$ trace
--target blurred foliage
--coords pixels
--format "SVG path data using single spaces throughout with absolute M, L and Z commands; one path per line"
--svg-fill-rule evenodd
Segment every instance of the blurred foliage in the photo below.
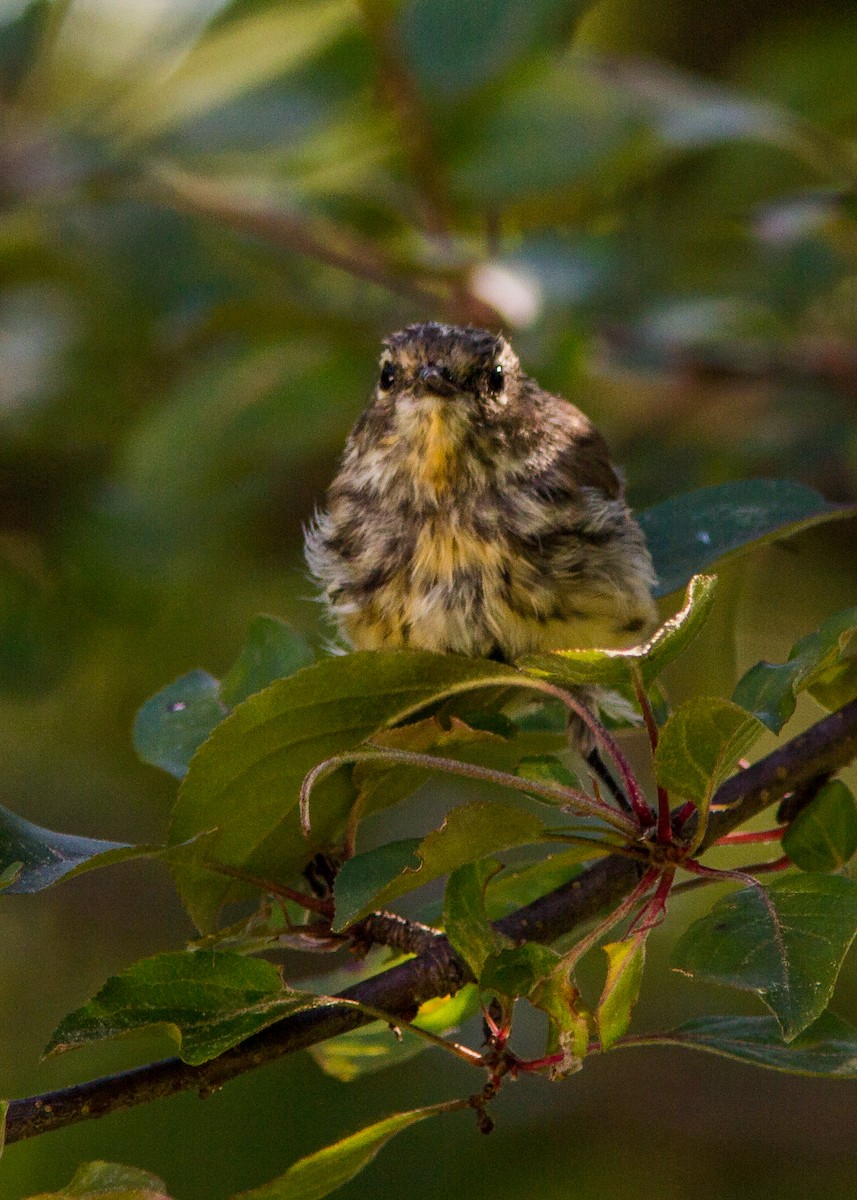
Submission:
M 539 381 L 578 401 L 607 432 L 637 507 L 698 486 L 765 473 L 804 481 L 834 500 L 857 499 L 857 201 L 857 14 L 847 0 L 824 0 L 798 13 L 784 0 L 759 5 L 697 0 L 482 0 L 301 0 L 1 0 L 0 9 L 0 698 L 5 797 L 11 808 L 53 827 L 138 841 L 161 833 L 169 788 L 132 758 L 132 714 L 166 680 L 202 664 L 219 674 L 234 660 L 250 615 L 264 608 L 288 618 L 316 640 L 323 636 L 300 559 L 300 528 L 329 479 L 347 429 L 366 400 L 381 336 L 413 319 L 444 318 L 502 325 Z M 796 566 L 769 558 L 725 591 L 741 621 L 729 645 L 743 664 L 787 652 L 794 624 L 854 603 L 853 524 L 818 539 Z M 80 913 L 8 919 L 0 934 L 19 975 L 2 1003 L 11 1016 L 44 980 L 25 960 L 50 957 L 77 1002 L 106 968 L 81 931 L 101 920 L 112 969 L 162 942 L 143 921 L 101 911 L 81 882 Z M 71 1001 L 43 995 L 31 1010 L 36 1048 Z M 787 573 L 778 618 L 765 616 L 770 565 Z M 72 1173 L 60 1151 L 29 1189 L 61 1185 Z M 706 642 L 699 664 L 727 693 L 734 680 Z M 13 1087 L 26 1088 L 16 1034 L 5 1048 Z M 591 1166 L 586 1177 L 600 1192 L 629 1178 Z M 836 1170 L 821 1166 L 817 1186 L 838 1197 Z M 165 899 L 149 919 L 184 929 Z M 769 1162 L 770 1193 L 791 1194 Z

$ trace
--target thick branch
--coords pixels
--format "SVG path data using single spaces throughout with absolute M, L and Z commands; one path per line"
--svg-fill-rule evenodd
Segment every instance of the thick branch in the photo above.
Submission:
M 352 1007 L 334 1004 L 288 1017 L 200 1067 L 192 1067 L 175 1058 L 35 1097 L 10 1102 L 6 1136 L 9 1143 L 192 1088 L 204 1094 L 238 1075 L 280 1057 L 368 1023 L 372 1018 Z M 857 757 L 857 699 L 758 762 L 727 780 L 718 792 L 705 846 L 819 776 L 831 775 Z M 611 855 L 598 861 L 578 877 L 498 922 L 498 928 L 516 941 L 552 942 L 626 895 L 638 883 L 640 867 L 632 860 Z M 344 991 L 340 997 L 404 1018 L 427 999 L 456 991 L 472 977 L 444 936 L 437 934 L 417 957 Z

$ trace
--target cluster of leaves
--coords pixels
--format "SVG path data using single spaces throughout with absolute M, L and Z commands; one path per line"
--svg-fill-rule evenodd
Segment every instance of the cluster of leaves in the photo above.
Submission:
M 857 661 L 848 653 L 857 625 L 857 608 L 837 614 L 796 646 L 784 664 L 759 663 L 741 678 L 731 700 L 698 696 L 671 712 L 657 679 L 704 625 L 714 600 L 715 576 L 691 574 L 683 607 L 644 644 L 628 651 L 570 650 L 529 656 L 514 666 L 424 653 L 359 653 L 312 662 L 309 649 L 290 627 L 270 617 L 256 618 L 239 660 L 222 681 L 196 670 L 154 696 L 139 713 L 134 737 L 140 754 L 182 780 L 167 846 L 130 846 L 50 833 L 5 812 L 1 830 L 3 881 L 10 892 L 33 892 L 71 875 L 141 854 L 158 854 L 170 863 L 181 897 L 204 936 L 184 952 L 160 954 L 131 965 L 59 1024 L 48 1047 L 49 1054 L 156 1025 L 173 1036 L 185 1063 L 202 1065 L 283 1018 L 331 1005 L 332 975 L 294 990 L 272 963 L 253 955 L 287 946 L 324 950 L 347 944 L 362 920 L 441 876 L 447 879 L 441 915 L 429 901 L 420 915 L 448 938 L 472 984 L 424 1006 L 397 1043 L 380 1012 L 349 1000 L 372 1024 L 313 1048 L 320 1065 L 343 1080 L 402 1060 L 428 1046 L 440 1046 L 489 1073 L 487 1086 L 473 1096 L 393 1116 L 295 1165 L 285 1176 L 248 1196 L 281 1200 L 324 1195 L 357 1172 L 395 1132 L 431 1115 L 474 1106 L 489 1129 L 486 1107 L 505 1074 L 544 1071 L 558 1079 L 580 1068 L 587 1053 L 634 1045 L 680 1044 L 786 1072 L 854 1076 L 857 1030 L 826 1010 L 844 956 L 857 931 L 857 884 L 840 872 L 857 849 L 857 808 L 844 783 L 828 782 L 790 825 L 765 834 L 736 835 L 738 841 L 781 840 L 784 857 L 756 868 L 798 867 L 765 889 L 748 871 L 716 871 L 700 863 L 712 798 L 765 729 L 780 731 L 803 690 L 831 709 L 857 696 Z M 642 514 L 655 559 L 668 585 L 729 554 L 842 514 L 804 487 L 765 482 L 708 489 Z M 661 923 L 677 870 L 704 880 L 735 879 L 744 886 L 722 899 L 678 940 L 672 963 L 687 975 L 755 992 L 772 1017 L 704 1017 L 672 1030 L 627 1033 L 643 976 L 647 937 Z M 574 878 L 586 861 L 617 852 L 640 862 L 639 883 L 605 918 L 566 951 L 510 938 L 493 921 Z M 406 799 L 436 772 L 496 784 L 519 795 L 516 801 L 468 800 L 449 809 L 442 825 L 426 835 L 356 852 L 362 818 Z M 652 809 L 613 736 L 575 698 L 576 689 L 595 686 L 635 699 L 650 731 L 658 804 Z M 567 765 L 565 719 L 556 722 L 556 702 L 587 723 L 627 794 L 627 810 L 584 788 Z M 523 1061 L 508 1045 L 516 1006 L 524 1001 L 546 1014 L 550 1033 L 542 1058 Z M 573 977 L 578 961 L 600 944 L 608 960 L 603 992 L 591 1012 Z M 449 1039 L 450 1032 L 481 1010 L 488 1040 L 480 1052 Z M 340 861 L 330 892 L 306 887 L 307 871 L 319 852 Z M 125 1179 L 120 1168 L 92 1165 L 89 1172 L 113 1171 L 129 1195 L 160 1195 L 162 1184 Z M 233 924 L 218 924 L 224 905 L 254 894 L 258 907 Z M 496 856 L 522 847 L 530 858 L 506 869 Z M 524 694 L 543 701 L 537 712 L 509 701 Z M 388 968 L 371 957 L 366 974 Z

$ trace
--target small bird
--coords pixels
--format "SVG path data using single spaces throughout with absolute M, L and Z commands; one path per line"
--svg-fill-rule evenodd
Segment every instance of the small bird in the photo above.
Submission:
M 528 653 L 571 647 L 625 647 L 639 643 L 655 625 L 656 612 L 651 593 L 656 578 L 645 540 L 624 499 L 622 479 L 611 463 L 605 441 L 585 414 L 526 375 L 507 340 L 486 330 L 433 323 L 414 324 L 385 339 L 374 396 L 349 435 L 340 469 L 329 490 L 325 509 L 317 513 L 306 534 L 306 556 L 342 638 L 356 649 L 410 648 L 512 661 Z

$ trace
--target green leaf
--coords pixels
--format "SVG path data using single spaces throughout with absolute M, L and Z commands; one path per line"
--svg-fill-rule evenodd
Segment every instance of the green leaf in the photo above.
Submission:
M 409 838 L 385 844 L 351 858 L 344 863 L 337 875 L 334 886 L 337 911 L 337 925 L 340 920 L 343 928 L 348 924 L 372 911 L 376 899 L 384 894 L 405 871 L 418 871 L 422 864 L 418 853 L 423 841 L 419 838 Z
M 838 870 L 846 864 L 857 851 L 857 803 L 851 791 L 838 779 L 827 783 L 791 823 L 782 838 L 783 849 L 795 866 L 804 871 L 829 872 Z
M 5 1148 L 6 1136 L 6 1125 L 10 1101 L 4 1099 L 0 1101 L 0 1157 L 1 1159 Z
M 549 1030 L 546 1054 L 561 1054 L 561 1059 L 552 1069 L 552 1077 L 559 1077 L 579 1069 L 588 1050 L 589 1036 L 589 1015 L 571 978 L 565 960 L 549 947 L 530 942 L 520 946 L 500 950 L 487 959 L 479 980 L 480 994 L 495 994 L 505 1001 L 506 1019 L 511 1018 L 511 1002 L 522 997 L 549 1016 Z
M 306 639 L 287 623 L 278 618 L 262 614 L 253 618 L 248 629 L 247 639 L 238 659 L 221 683 L 220 699 L 230 708 L 266 687 L 277 679 L 286 678 L 314 662 L 315 656 Z
M 194 952 L 166 953 L 142 960 L 108 980 L 92 1000 L 63 1019 L 51 1038 L 45 1054 L 59 1053 L 98 1040 L 161 1025 L 178 1043 L 182 1060 L 197 1065 L 213 1058 L 284 1016 L 329 1003 L 329 999 L 291 990 L 284 985 L 279 970 L 269 962 L 226 951 L 202 950 Z
M 0 870 L 11 875 L 4 889 L 7 894 L 33 893 L 50 886 L 64 877 L 131 858 L 157 852 L 161 848 L 141 846 L 58 833 L 32 824 L 8 810 L 0 808 Z
M 491 880 L 486 893 L 486 907 L 491 920 L 497 920 L 568 882 L 580 873 L 582 863 L 593 857 L 593 852 L 584 847 L 576 847 L 548 854 L 537 862 L 504 870 L 501 875 Z
M 746 754 L 764 730 L 762 724 L 735 704 L 715 697 L 697 697 L 683 704 L 668 720 L 661 730 L 655 757 L 655 772 L 658 783 L 668 791 L 673 799 L 680 797 L 693 801 L 704 816 L 712 796 L 720 784 L 732 771 L 739 758 Z
M 143 761 L 161 768 L 180 780 L 184 777 L 193 754 L 229 712 L 228 707 L 220 701 L 220 682 L 203 670 L 195 670 L 168 685 L 144 703 L 136 716 L 133 732 L 134 748 Z
M 395 1034 L 388 1023 L 378 1021 L 307 1048 L 322 1070 L 345 1083 L 404 1062 L 431 1048 L 431 1043 L 405 1026 Z M 442 1037 L 448 1036 L 479 1011 L 478 997 L 475 985 L 467 985 L 453 996 L 439 997 L 423 1004 L 412 1024 Z
M 192 756 L 236 704 L 278 679 L 290 676 L 313 661 L 312 651 L 304 639 L 286 623 L 276 618 L 260 615 L 251 620 L 246 641 L 237 661 L 221 682 L 203 670 L 195 670 L 173 682 L 147 701 L 140 709 L 135 720 L 133 736 L 135 749 L 144 761 L 165 770 L 180 780 L 184 778 Z
M 629 1026 L 633 1009 L 638 999 L 645 961 L 646 933 L 639 933 L 625 940 L 602 945 L 608 959 L 607 977 L 596 1012 L 596 1020 L 602 1051 L 608 1051 Z
M 672 498 L 639 514 L 638 519 L 647 539 L 659 581 L 655 594 L 666 595 L 685 585 L 693 575 L 704 571 L 719 561 L 779 538 L 789 536 L 821 523 L 853 515 L 855 510 L 832 505 L 813 489 L 789 481 L 754 479 L 717 485 Z
M 232 1200 L 320 1200 L 352 1179 L 372 1161 L 380 1149 L 394 1136 L 406 1128 L 427 1118 L 463 1107 L 467 1102 L 456 1100 L 395 1114 L 296 1162 L 282 1177 L 251 1191 L 241 1193 Z
M 844 704 L 857 694 L 857 672 L 852 671 L 853 662 L 840 663 L 841 656 L 857 630 L 857 608 L 849 608 L 832 616 L 815 631 L 798 641 L 784 664 L 757 663 L 739 681 L 733 694 L 733 701 L 756 715 L 772 732 L 778 732 L 794 713 L 797 695 L 804 690 L 810 690 L 821 699 L 827 688 L 836 704 Z
M 857 1029 L 842 1018 L 827 1011 L 790 1042 L 783 1041 L 777 1021 L 772 1017 L 712 1016 L 694 1018 L 667 1034 L 630 1039 L 627 1044 L 665 1044 L 697 1049 L 761 1067 L 795 1074 L 836 1078 L 857 1078 Z
M 528 996 L 539 983 L 547 979 L 562 961 L 560 955 L 549 947 L 530 941 L 519 946 L 501 949 L 487 959 L 479 980 L 479 989 L 484 993 L 494 993 L 510 999 Z
M 624 650 L 588 649 L 572 649 L 522 657 L 518 664 L 529 673 L 550 679 L 558 684 L 575 686 L 593 684 L 608 687 L 627 685 L 629 681 L 629 667 L 638 666 L 646 687 L 650 686 L 661 672 L 696 636 L 708 618 L 713 603 L 716 577 L 699 575 L 689 581 L 685 602 L 681 610 L 661 625 L 649 640 L 639 646 Z
M 750 887 L 723 898 L 681 937 L 673 950 L 673 967 L 691 976 L 757 993 L 776 1017 L 788 1042 L 818 1018 L 828 1004 L 843 959 L 857 931 L 857 883 L 840 876 L 817 874 L 788 876 L 767 888 Z
M 498 802 L 477 802 L 452 808 L 440 828 L 429 833 L 416 847 L 417 865 L 407 865 L 379 889 L 371 892 L 366 879 L 377 880 L 379 857 L 389 861 L 387 847 L 356 856 L 344 864 L 335 881 L 336 915 L 334 930 L 340 931 L 373 911 L 386 907 L 403 895 L 438 877 L 448 874 L 460 867 L 514 846 L 534 843 L 545 839 L 545 824 L 539 817 L 522 809 Z M 413 850 L 413 843 L 399 843 L 402 857 Z
M 501 869 L 500 864 L 489 858 L 466 864 L 451 873 L 445 890 L 443 922 L 446 934 L 453 947 L 467 962 L 475 978 L 479 977 L 487 957 L 512 943 L 490 925 L 485 906 L 485 890 L 489 880 Z
M 516 771 L 517 776 L 523 780 L 529 779 L 539 782 L 550 782 L 581 791 L 580 782 L 576 775 L 555 756 L 540 755 L 523 758 L 518 765 Z
M 561 11 L 566 22 L 570 17 L 568 0 L 481 0 L 478 4 L 462 5 L 459 0 L 414 0 L 405 6 L 399 19 L 402 48 L 422 90 L 440 98 L 458 98 L 502 73 L 529 50 Z M 576 7 L 582 11 L 584 3 L 579 0 Z
M 287 71 L 299 68 L 355 22 L 355 12 L 348 0 L 330 0 L 326 2 L 270 7 L 229 23 L 209 34 L 179 58 L 172 72 L 154 71 L 144 77 L 141 85 L 132 90 L 112 120 L 126 122 L 135 137 L 154 137 L 202 116 L 251 89 L 263 87 Z
M 29 1197 L 28 1200 L 169 1200 L 164 1182 L 148 1172 L 138 1168 L 100 1161 L 94 1161 L 79 1167 L 70 1183 L 59 1192 L 45 1193 Z
M 428 704 L 448 696 L 510 680 L 520 683 L 520 673 L 492 662 L 415 652 L 359 652 L 327 659 L 275 683 L 237 706 L 195 755 L 181 787 L 173 815 L 170 840 L 178 843 L 200 831 L 216 830 L 209 858 L 274 881 L 290 883 L 319 848 L 330 847 L 340 834 L 354 799 L 353 787 L 341 770 L 323 781 L 312 794 L 313 842 L 304 839 L 298 817 L 299 788 L 306 774 L 322 760 L 355 747 L 378 730 L 410 718 Z M 177 867 L 176 876 L 184 901 L 201 929 L 208 929 L 222 905 L 237 892 L 230 880 L 192 867 Z

